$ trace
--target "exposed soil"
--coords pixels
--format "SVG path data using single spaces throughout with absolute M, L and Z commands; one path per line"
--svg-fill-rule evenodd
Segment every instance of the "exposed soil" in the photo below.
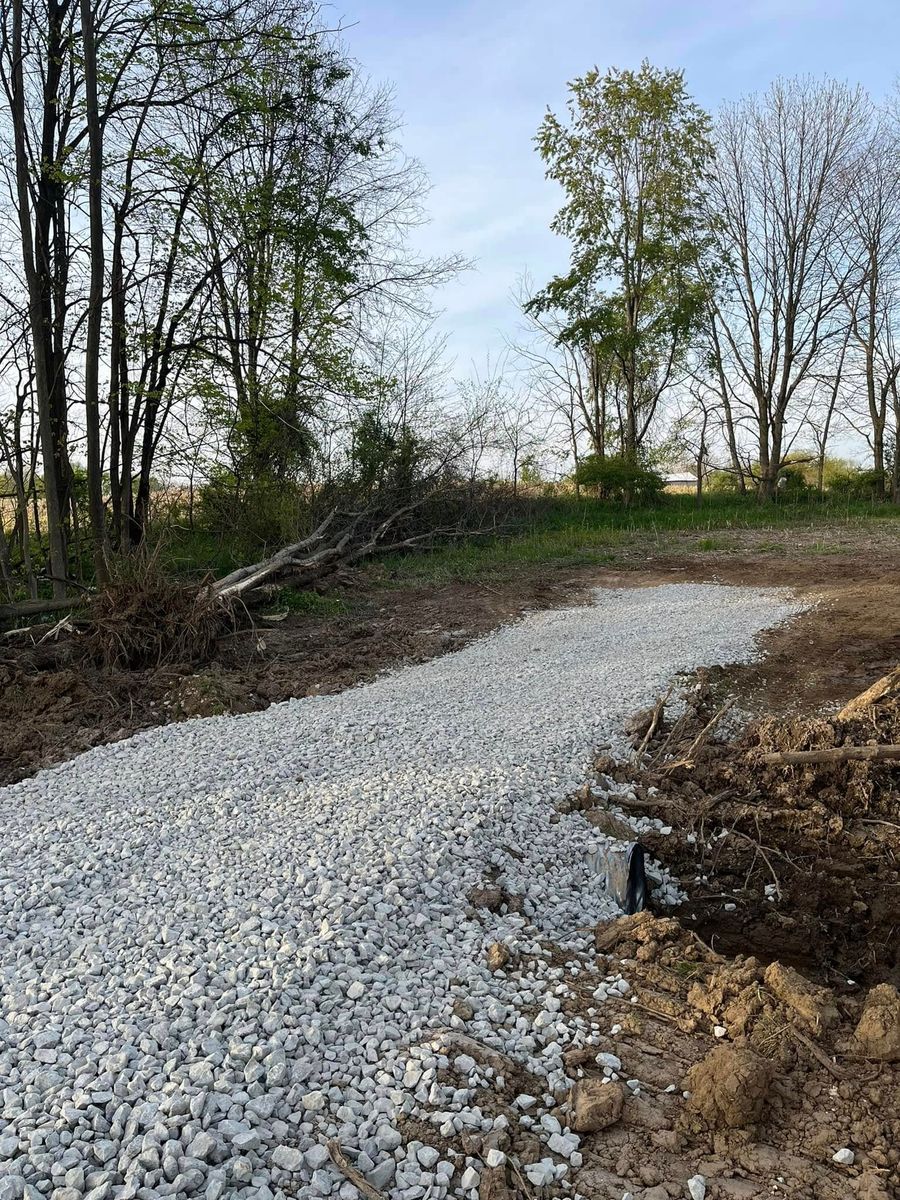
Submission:
M 597 758 L 598 771 L 630 786 L 620 801 L 630 815 L 657 818 L 670 833 L 647 827 L 640 840 L 680 881 L 689 898 L 679 915 L 686 926 L 723 953 L 753 953 L 765 962 L 780 958 L 843 993 L 882 981 L 900 982 L 900 761 L 859 761 L 785 766 L 764 761 L 766 753 L 900 743 L 900 696 L 897 692 L 842 719 L 765 717 L 729 734 L 721 732 L 731 716 L 705 734 L 721 711 L 721 673 L 714 689 L 705 671 L 685 687 L 686 708 L 670 728 L 663 720 L 640 765 Z M 601 829 L 616 816 L 604 811 L 602 793 L 586 788 L 572 801 Z
M 708 551 L 699 535 L 679 535 L 661 556 L 656 544 L 641 536 L 622 550 L 617 568 L 523 568 L 504 581 L 402 587 L 374 572 L 340 580 L 330 594 L 344 601 L 344 611 L 330 616 L 289 615 L 281 622 L 262 621 L 220 639 L 209 662 L 139 670 L 104 667 L 84 652 L 84 635 L 68 635 L 37 645 L 0 639 L 0 783 L 12 782 L 91 747 L 167 721 L 219 713 L 251 711 L 294 697 L 336 691 L 369 680 L 383 670 L 447 652 L 529 610 L 575 604 L 594 586 L 635 586 L 691 580 L 719 580 L 726 583 L 788 586 L 821 600 L 814 611 L 785 628 L 763 635 L 764 660 L 729 672 L 729 686 L 740 690 L 743 706 L 754 712 L 820 712 L 838 706 L 900 660 L 900 544 L 890 530 L 872 525 L 827 530 L 729 532 L 727 549 Z
M 631 996 L 604 1004 L 601 1018 L 621 1027 L 600 1048 L 621 1058 L 620 1078 L 639 1081 L 639 1091 L 628 1087 L 621 1121 L 584 1140 L 584 1167 L 575 1180 L 580 1193 L 595 1200 L 619 1200 L 628 1191 L 640 1200 L 687 1196 L 687 1180 L 703 1175 L 708 1200 L 749 1200 L 774 1194 L 798 1200 L 881 1200 L 898 1195 L 900 1146 L 900 1071 L 890 1048 L 869 1038 L 867 1028 L 877 1021 L 879 996 L 867 1005 L 862 997 L 838 997 L 779 964 L 767 967 L 752 957 L 724 958 L 713 953 L 675 920 L 642 913 L 597 930 L 598 948 L 632 984 Z M 843 1148 L 854 1152 L 851 1166 L 835 1164 L 832 1156 Z M 601 1071 L 592 1059 L 583 1066 L 587 1076 L 599 1080 Z M 900 1017 L 893 1011 L 893 1039 L 900 1037 Z
M 665 1200 L 697 1194 L 699 1175 L 706 1200 L 756 1200 L 767 1195 L 803 1200 L 890 1200 L 900 1194 L 900 994 L 885 984 L 865 996 L 838 995 L 779 963 L 766 965 L 751 956 L 731 958 L 717 954 L 676 919 L 643 912 L 598 926 L 595 932 L 597 974 L 566 974 L 558 990 L 565 1016 L 600 1022 L 600 1042 L 570 1048 L 563 1055 L 574 1086 L 559 1092 L 552 1116 L 581 1135 L 582 1162 L 567 1177 L 585 1200 Z M 465 1042 L 458 1047 L 494 1069 L 496 1078 L 473 1097 L 483 1114 L 506 1118 L 506 1126 L 435 1140 L 434 1128 L 407 1122 L 405 1134 L 487 1161 L 491 1149 L 507 1155 L 507 1163 L 482 1171 L 479 1195 L 485 1200 L 524 1200 L 561 1195 L 559 1188 L 533 1189 L 523 1177 L 521 1164 L 532 1163 L 548 1153 L 515 1104 L 518 1094 L 541 1095 L 543 1082 L 497 1051 L 466 1037 L 466 1024 L 475 1009 L 462 995 L 455 1008 Z M 596 984 L 622 975 L 631 985 L 626 995 L 594 996 Z M 550 947 L 554 964 L 563 967 L 571 953 Z M 440 1082 L 462 1085 L 451 1064 Z M 852 1152 L 848 1166 L 833 1160 L 841 1150 Z M 488 887 L 477 900 L 490 904 Z

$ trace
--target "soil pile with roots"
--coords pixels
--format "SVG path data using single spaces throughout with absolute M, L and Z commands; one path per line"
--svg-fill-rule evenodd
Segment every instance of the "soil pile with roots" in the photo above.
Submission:
M 649 828 L 641 840 L 680 879 L 689 899 L 679 915 L 718 950 L 781 960 L 810 971 L 838 988 L 900 979 L 900 760 L 887 758 L 855 759 L 847 755 L 900 744 L 900 670 L 895 672 L 830 719 L 766 718 L 739 729 L 702 671 L 686 691 L 682 714 L 669 726 L 661 715 L 651 738 L 647 739 L 653 713 L 637 714 L 635 742 L 646 745 L 639 759 L 625 764 L 599 757 L 597 771 L 631 787 L 620 799 L 628 814 L 660 818 L 673 830 L 669 836 Z M 794 753 L 834 751 L 829 761 L 790 761 Z M 580 802 L 589 809 L 601 803 L 590 795 Z
M 105 669 L 145 669 L 169 663 L 207 662 L 220 636 L 234 625 L 234 615 L 228 603 L 212 595 L 208 589 L 193 582 L 181 582 L 149 567 L 113 581 L 97 594 L 91 605 L 89 630 L 81 646 L 87 656 Z

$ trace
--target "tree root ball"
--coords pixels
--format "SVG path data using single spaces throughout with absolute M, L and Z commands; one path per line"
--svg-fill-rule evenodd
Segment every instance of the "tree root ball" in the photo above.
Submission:
M 762 1113 L 774 1074 L 773 1065 L 746 1048 L 730 1045 L 723 1045 L 715 1048 L 689 1071 L 683 1082 L 683 1088 L 691 1093 L 685 1107 L 685 1116 L 690 1127 L 718 1130 L 742 1128 L 756 1124 Z

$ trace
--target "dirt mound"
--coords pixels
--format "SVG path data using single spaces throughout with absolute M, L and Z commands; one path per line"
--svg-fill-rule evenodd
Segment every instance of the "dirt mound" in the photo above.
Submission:
M 684 1090 L 690 1093 L 683 1114 L 685 1126 L 690 1129 L 708 1128 L 713 1130 L 745 1128 L 756 1124 L 762 1115 L 775 1072 L 773 1064 L 747 1048 L 731 1045 L 722 1045 L 714 1048 L 688 1072 L 682 1084 Z
M 856 1046 L 863 1057 L 877 1061 L 890 1062 L 900 1062 L 900 993 L 891 985 L 883 984 L 874 988 L 869 992 L 864 1009 L 855 1033 Z
M 597 1048 L 568 1052 L 568 1068 L 584 1075 L 574 1086 L 568 1109 L 576 1113 L 578 1096 L 599 1093 L 611 1083 L 601 1073 L 613 1054 L 620 1061 L 624 1103 L 613 1121 L 583 1134 L 584 1166 L 574 1181 L 579 1193 L 602 1200 L 619 1200 L 628 1191 L 638 1200 L 687 1196 L 689 1181 L 701 1176 L 707 1200 L 753 1200 L 766 1195 L 790 1196 L 795 1200 L 887 1200 L 900 1195 L 900 1067 L 884 1058 L 874 1063 L 865 1048 L 886 1043 L 864 1040 L 867 1032 L 890 1038 L 896 991 L 876 986 L 867 998 L 841 996 L 781 962 L 765 965 L 753 957 L 728 958 L 714 952 L 677 920 L 646 912 L 600 925 L 594 933 L 602 968 L 619 970 L 632 986 L 628 995 L 606 1002 L 601 1019 L 610 1033 Z M 834 1156 L 844 1149 L 853 1152 L 849 1165 Z M 586 1012 L 595 1001 L 587 989 L 581 1001 Z
M 177 720 L 244 713 L 255 711 L 262 706 L 257 697 L 248 692 L 246 685 L 220 668 L 214 668 L 177 678 L 164 700 L 173 718 Z
M 889 745 L 900 743 L 900 671 L 829 719 L 765 718 L 736 729 L 733 715 L 711 685 L 709 673 L 702 673 L 685 691 L 683 713 L 674 724 L 661 726 L 641 766 L 598 758 L 597 771 L 629 785 L 619 804 L 631 815 L 658 817 L 674 830 L 669 837 L 649 829 L 641 840 L 679 878 L 690 899 L 678 915 L 718 950 L 784 962 L 845 989 L 861 983 L 900 982 L 900 942 L 895 935 L 897 905 L 900 901 L 900 761 L 771 762 L 768 756 Z M 579 807 L 605 812 L 602 795 L 579 800 Z

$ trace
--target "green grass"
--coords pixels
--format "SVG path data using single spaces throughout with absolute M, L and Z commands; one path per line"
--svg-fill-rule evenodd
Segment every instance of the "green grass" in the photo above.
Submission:
M 342 599 L 313 592 L 284 587 L 278 590 L 267 611 L 274 613 L 282 613 L 286 611 L 290 613 L 318 616 L 332 616 L 341 614 L 347 611 L 347 604 Z
M 720 554 L 737 548 L 741 532 L 760 530 L 754 549 L 774 553 L 834 553 L 834 528 L 874 523 L 896 527 L 900 537 L 900 508 L 863 501 L 783 501 L 765 507 L 749 497 L 709 495 L 698 506 L 691 495 L 673 495 L 647 508 L 630 508 L 585 497 L 527 498 L 502 532 L 453 540 L 427 553 L 388 556 L 370 568 L 373 581 L 394 585 L 506 577 L 517 568 L 545 565 L 549 568 L 611 564 L 645 550 L 648 555 L 681 552 Z M 183 528 L 167 532 L 159 548 L 161 564 L 175 573 L 195 578 L 208 573 L 219 576 L 271 552 L 274 547 L 254 546 L 225 535 Z M 273 610 L 329 615 L 334 600 L 310 592 L 284 592 L 273 605 Z M 794 548 L 785 542 L 784 532 L 793 528 L 813 529 L 822 527 L 821 539 Z
M 787 548 L 776 534 L 792 528 L 841 525 L 850 526 L 878 522 L 894 523 L 900 537 L 900 508 L 861 501 L 826 502 L 817 500 L 762 506 L 752 499 L 733 496 L 711 496 L 698 505 L 692 496 L 670 496 L 654 507 L 630 509 L 590 499 L 565 498 L 530 503 L 528 516 L 507 533 L 463 539 L 421 555 L 389 557 L 381 560 L 378 571 L 392 584 L 442 582 L 503 576 L 516 567 L 544 564 L 551 568 L 613 563 L 639 546 L 651 553 L 677 553 L 679 548 L 705 552 L 737 550 L 735 533 L 757 529 L 774 533 L 753 545 L 759 550 L 785 554 Z M 821 553 L 833 552 L 826 535 L 821 540 Z

